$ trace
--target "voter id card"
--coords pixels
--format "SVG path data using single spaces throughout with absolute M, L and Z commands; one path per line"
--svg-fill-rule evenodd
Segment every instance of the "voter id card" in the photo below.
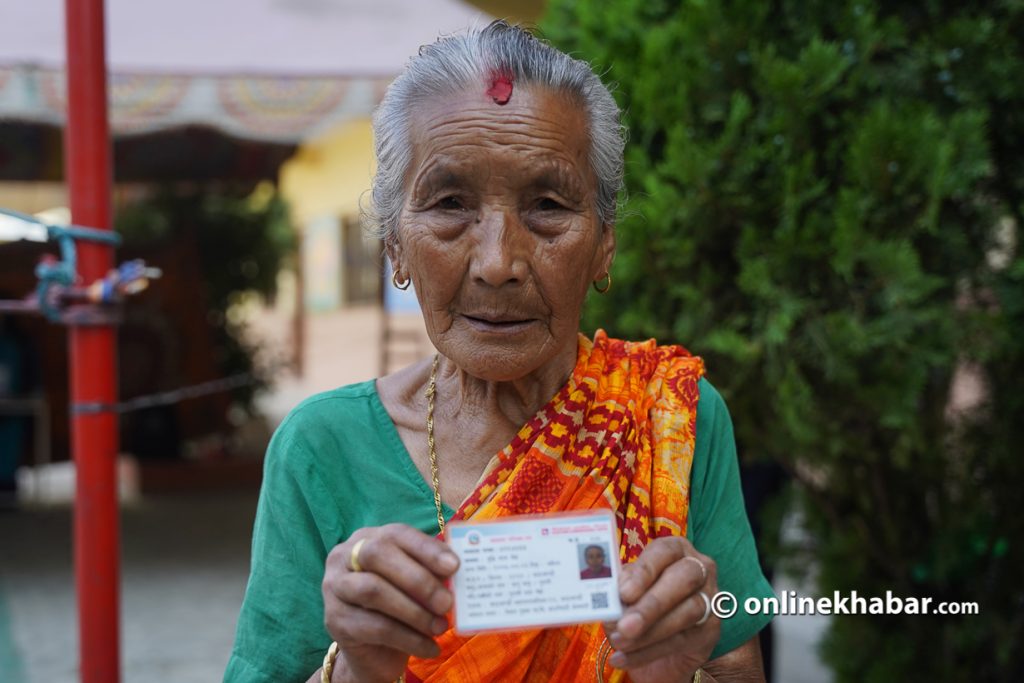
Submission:
M 446 528 L 447 541 L 462 563 L 453 578 L 455 630 L 461 634 L 495 630 L 511 630 L 617 620 L 622 612 L 618 589 L 619 570 L 617 528 L 611 511 L 588 512 L 555 515 L 508 517 L 476 523 L 471 520 L 450 522 Z

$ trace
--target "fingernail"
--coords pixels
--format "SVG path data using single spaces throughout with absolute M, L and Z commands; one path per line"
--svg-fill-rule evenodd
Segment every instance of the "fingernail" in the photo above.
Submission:
M 443 618 L 435 618 L 433 622 L 432 627 L 433 632 L 437 635 L 444 633 L 448 629 L 448 625 L 447 621 Z
M 619 652 L 614 652 L 611 656 L 608 661 L 613 667 L 618 668 L 622 668 L 625 664 L 625 655 Z
M 619 623 L 619 630 L 632 637 L 638 636 L 643 627 L 643 621 L 639 614 L 631 613 L 623 617 Z
M 441 555 L 438 563 L 443 571 L 452 572 L 458 567 L 458 559 L 454 554 L 446 553 Z
M 610 643 L 613 647 L 618 648 L 621 646 L 621 641 L 623 640 L 623 636 L 617 631 L 613 631 L 612 633 L 608 635 L 608 639 Z
M 440 614 L 446 613 L 451 608 L 452 602 L 452 597 L 449 591 L 442 589 L 435 592 L 430 601 L 431 608 L 435 613 Z

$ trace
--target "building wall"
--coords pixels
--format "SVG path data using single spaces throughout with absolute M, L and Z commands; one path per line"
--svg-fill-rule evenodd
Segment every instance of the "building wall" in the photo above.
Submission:
M 295 155 L 283 165 L 280 174 L 280 190 L 290 207 L 292 221 L 300 237 L 303 301 L 304 309 L 313 312 L 327 312 L 352 303 L 370 303 L 378 300 L 380 245 L 364 233 L 360 219 L 360 203 L 369 188 L 374 167 L 373 140 L 370 119 L 363 118 L 347 122 L 324 135 L 301 145 Z
M 374 168 L 373 140 L 370 120 L 366 118 L 345 123 L 321 137 L 301 145 L 294 156 L 282 166 L 279 178 L 281 193 L 290 204 L 294 223 L 300 227 L 325 216 L 339 216 L 358 215 L 360 197 L 369 187 Z

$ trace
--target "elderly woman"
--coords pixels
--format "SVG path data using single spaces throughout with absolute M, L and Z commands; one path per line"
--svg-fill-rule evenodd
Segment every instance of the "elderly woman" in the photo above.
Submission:
M 500 22 L 426 46 L 390 87 L 374 119 L 378 165 L 372 192 L 372 206 L 399 288 L 414 285 L 437 355 L 394 374 L 312 397 L 292 411 L 270 444 L 254 534 L 252 569 L 226 681 L 320 681 L 380 683 L 396 681 L 633 681 L 637 683 L 763 680 L 756 634 L 767 619 L 739 614 L 723 621 L 711 615 L 709 596 L 726 589 L 738 597 L 772 595 L 759 566 L 739 488 L 734 441 L 725 405 L 703 375 L 703 363 L 679 347 L 613 340 L 599 331 L 592 340 L 579 334 L 580 311 L 590 288 L 607 291 L 615 245 L 614 225 L 624 146 L 616 103 L 591 69 L 515 27 Z M 439 534 L 447 520 L 580 510 L 614 510 L 620 533 L 622 617 L 616 622 L 496 634 L 458 635 L 448 619 L 454 599 L 447 585 L 459 563 Z

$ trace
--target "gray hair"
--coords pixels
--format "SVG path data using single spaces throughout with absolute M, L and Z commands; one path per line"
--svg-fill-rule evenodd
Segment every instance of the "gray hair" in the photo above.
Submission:
M 472 29 L 466 33 L 444 37 L 432 44 L 423 46 L 401 75 L 392 82 L 373 117 L 377 170 L 372 183 L 370 207 L 365 212 L 370 225 L 379 237 L 389 240 L 396 236 L 398 220 L 405 200 L 404 183 L 411 159 L 410 114 L 416 103 L 430 97 L 451 94 L 481 85 L 487 86 L 494 73 L 508 74 L 513 82 L 539 85 L 565 94 L 579 102 L 588 114 L 591 147 L 590 162 L 598 182 L 596 206 L 600 219 L 607 224 L 615 223 L 618 197 L 622 184 L 625 139 L 618 106 L 608 89 L 585 61 L 572 58 L 518 26 L 499 20 L 482 29 Z

